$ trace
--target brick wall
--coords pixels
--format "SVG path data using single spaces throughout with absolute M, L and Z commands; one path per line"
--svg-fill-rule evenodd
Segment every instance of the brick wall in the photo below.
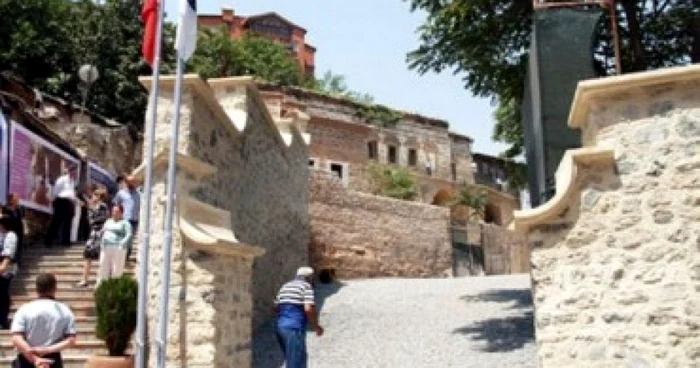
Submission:
M 412 277 L 445 276 L 451 274 L 452 256 L 448 230 L 449 222 L 449 212 L 446 208 L 376 196 L 344 189 L 338 180 L 323 172 L 313 171 L 311 177 L 310 191 L 311 235 L 310 255 L 311 261 L 316 270 L 333 269 L 339 278 L 376 277 L 389 276 Z

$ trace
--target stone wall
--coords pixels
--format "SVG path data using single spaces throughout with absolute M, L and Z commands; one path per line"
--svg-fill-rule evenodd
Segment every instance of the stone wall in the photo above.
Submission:
M 270 118 L 255 89 L 247 79 L 215 80 L 209 85 L 196 76 L 185 76 L 179 144 L 178 202 L 189 197 L 198 205 L 187 214 L 180 204 L 173 236 L 173 244 L 167 360 L 166 366 L 211 367 L 245 367 L 251 365 L 251 344 L 255 326 L 271 314 L 274 297 L 278 287 L 293 275 L 297 267 L 306 263 L 309 238 L 307 155 L 301 134 L 294 129 L 291 142 L 286 142 Z M 149 273 L 149 320 L 156 320 L 162 277 L 165 185 L 165 165 L 161 159 L 154 177 L 150 268 Z M 171 120 L 173 112 L 173 77 L 162 77 L 155 150 L 164 158 L 171 138 Z M 265 249 L 265 255 L 253 262 L 254 256 L 258 255 L 249 244 Z M 151 341 L 155 335 L 155 322 L 150 325 Z M 155 354 L 151 352 L 150 367 L 155 365 Z M 221 100 L 217 101 L 213 88 L 220 89 L 218 96 Z M 184 236 L 186 230 L 194 232 L 195 236 Z M 204 170 L 208 175 L 191 173 Z M 146 79 L 143 84 L 150 88 L 150 82 Z M 218 225 L 206 222 L 224 221 Z M 209 214 L 201 212 L 210 207 Z
M 326 269 L 333 270 L 338 278 L 383 277 L 388 276 L 411 277 L 445 276 L 451 274 L 452 256 L 449 235 L 449 210 L 441 207 L 380 197 L 345 189 L 337 179 L 322 171 L 313 171 L 311 176 L 310 199 L 311 226 L 312 234 L 310 249 L 310 258 L 313 266 L 318 270 Z
M 45 120 L 47 127 L 56 133 L 74 148 L 87 160 L 94 162 L 115 175 L 132 171 L 141 161 L 143 142 L 136 132 L 132 132 L 128 127 L 122 125 L 114 126 L 107 126 L 99 125 L 90 121 L 90 117 L 77 113 L 70 122 L 55 120 Z
M 542 367 L 690 367 L 700 363 L 700 65 L 584 82 L 579 84 L 569 125 L 583 129 L 584 148 L 567 152 L 557 173 L 557 193 L 551 201 L 533 210 L 516 213 L 515 228 L 528 233 L 532 248 L 532 276 L 539 361 Z

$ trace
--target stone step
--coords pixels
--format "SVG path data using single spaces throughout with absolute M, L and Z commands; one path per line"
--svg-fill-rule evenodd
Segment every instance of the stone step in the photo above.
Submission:
M 81 327 L 80 323 L 76 322 L 77 328 L 77 339 L 80 340 L 91 341 L 98 340 L 96 336 L 95 327 L 93 326 L 86 327 Z M 9 341 L 11 337 L 11 332 L 8 330 L 0 330 L 0 341 Z
M 61 257 L 57 257 L 56 259 L 49 259 L 43 258 L 34 262 L 22 262 L 22 266 L 21 269 L 25 269 L 29 270 L 34 269 L 39 269 L 43 271 L 44 268 L 57 268 L 55 269 L 69 268 L 82 269 L 83 264 L 81 260 L 65 260 Z
M 78 301 L 66 302 L 66 303 L 76 317 L 76 318 L 81 316 L 90 317 L 95 316 L 94 300 L 90 300 L 88 301 Z M 13 299 L 12 304 L 10 310 L 13 314 L 19 307 L 25 304 L 29 300 L 21 300 Z
M 79 327 L 94 327 L 96 323 L 96 317 L 94 316 L 82 316 L 76 315 L 75 317 L 76 325 Z M 9 317 L 10 321 L 13 317 L 14 313 L 10 313 Z
M 75 298 L 88 298 L 92 299 L 94 294 L 94 283 L 90 283 L 88 287 L 80 288 L 73 285 L 61 288 L 57 291 L 56 297 L 61 300 L 65 300 Z M 32 284 L 29 288 L 25 288 L 23 284 L 11 287 L 10 294 L 13 299 L 17 298 L 26 299 L 32 299 L 36 297 L 36 289 Z
M 35 284 L 36 280 L 36 275 L 29 276 L 25 275 L 20 275 L 12 280 L 11 286 L 11 290 L 21 291 L 34 292 L 36 288 Z M 82 273 L 78 274 L 68 274 L 56 275 L 57 279 L 57 285 L 59 294 L 65 290 L 71 290 L 76 288 L 76 284 L 82 280 Z M 95 272 L 88 278 L 89 285 L 93 286 L 97 278 Z
M 72 268 L 66 267 L 43 267 L 39 269 L 28 269 L 20 270 L 19 274 L 17 275 L 17 279 L 21 279 L 25 277 L 31 277 L 33 281 L 39 274 L 48 272 L 54 274 L 59 282 L 62 276 L 81 276 L 83 272 L 82 266 L 76 266 Z M 135 271 L 131 265 L 127 265 L 127 268 L 124 270 L 124 274 L 133 276 Z M 97 273 L 97 266 L 94 264 L 92 273 Z
M 84 356 L 88 356 L 98 354 L 106 354 L 107 351 L 104 342 L 100 340 L 77 340 L 76 344 L 70 351 L 72 354 Z M 16 351 L 11 341 L 2 340 L 4 341 L 0 341 L 0 357 L 12 357 L 16 356 Z
M 77 355 L 71 351 L 67 351 L 63 356 L 63 368 L 84 368 L 87 360 L 91 355 Z M 10 367 L 15 355 L 10 356 L 12 357 L 0 357 L 0 366 L 5 367 Z
M 22 253 L 22 257 L 27 257 L 47 255 L 82 255 L 85 245 L 73 245 L 69 247 L 63 247 L 55 246 L 57 247 L 46 248 L 42 246 L 38 247 L 34 246 L 27 247 Z
M 56 300 L 63 303 L 70 305 L 74 303 L 82 303 L 93 302 L 94 298 L 92 293 L 86 293 L 82 295 L 68 295 L 66 296 L 59 294 L 56 296 Z M 33 295 L 12 295 L 12 303 L 15 304 L 20 303 L 24 304 L 33 300 L 37 297 Z
M 23 256 L 21 267 L 27 267 L 33 265 L 41 261 L 65 261 L 78 262 L 83 263 L 84 259 L 81 252 L 81 254 L 52 255 L 45 255 Z

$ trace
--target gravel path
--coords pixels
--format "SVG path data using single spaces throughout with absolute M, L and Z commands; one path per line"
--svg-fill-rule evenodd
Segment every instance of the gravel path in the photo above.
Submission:
M 445 279 L 381 279 L 349 281 L 339 285 L 320 285 L 317 290 L 317 299 L 321 308 L 321 323 L 327 332 L 320 339 L 310 332 L 307 338 L 310 368 L 334 368 L 427 367 L 494 368 L 503 367 L 536 368 L 529 275 L 504 276 Z M 281 354 L 274 338 L 272 323 L 268 323 L 255 343 L 254 367 L 259 368 L 282 368 Z

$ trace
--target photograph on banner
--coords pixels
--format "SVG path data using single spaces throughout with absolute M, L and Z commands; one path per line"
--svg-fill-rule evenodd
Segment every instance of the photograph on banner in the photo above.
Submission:
M 36 134 L 17 124 L 11 124 L 11 140 L 9 176 L 9 191 L 18 194 L 22 204 L 28 208 L 52 214 L 53 186 L 64 168 L 74 172 L 77 178 L 80 171 L 80 160 L 64 152 Z
M 116 177 L 103 168 L 92 162 L 88 162 L 88 184 L 93 190 L 95 186 L 100 184 L 106 187 L 110 195 L 114 195 L 118 190 L 116 181 Z
M 8 187 L 7 189 L 8 181 L 9 151 L 9 126 L 3 114 L 0 112 L 0 205 L 5 205 L 8 193 Z

